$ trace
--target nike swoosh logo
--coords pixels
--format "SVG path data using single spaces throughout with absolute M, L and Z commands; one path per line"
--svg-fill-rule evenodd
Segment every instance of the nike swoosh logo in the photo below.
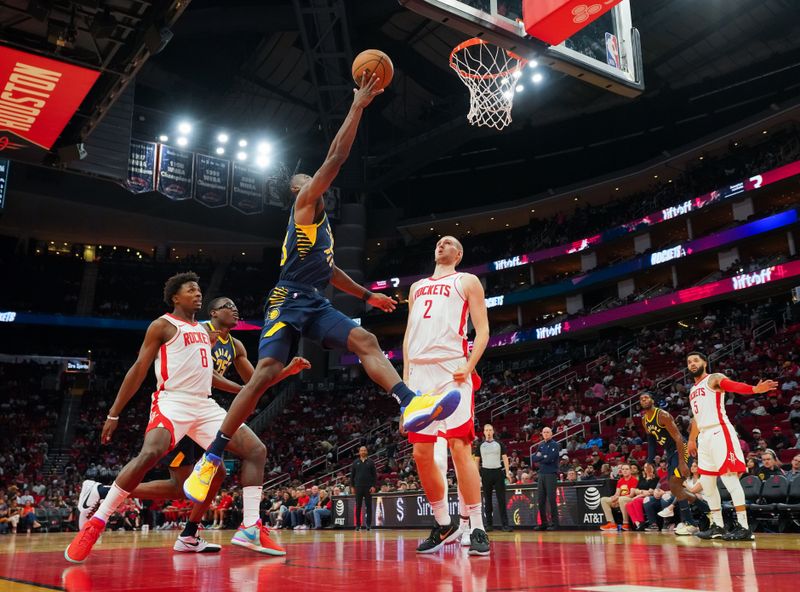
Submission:
M 188 546 L 195 547 L 199 546 L 199 542 L 192 543 L 186 542 L 188 541 L 183 541 L 183 545 L 184 544 Z
M 239 531 L 246 536 L 249 540 L 254 541 L 256 538 L 256 534 L 251 535 L 245 530 Z
M 88 498 L 88 496 L 83 500 L 82 509 L 88 509 L 91 507 L 87 504 Z

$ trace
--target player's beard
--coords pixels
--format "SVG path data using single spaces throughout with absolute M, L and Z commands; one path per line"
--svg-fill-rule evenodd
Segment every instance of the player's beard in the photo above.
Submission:
M 695 378 L 697 378 L 703 375 L 706 371 L 706 367 L 702 366 L 697 369 L 697 370 L 693 372 L 693 371 L 689 370 L 690 374 Z

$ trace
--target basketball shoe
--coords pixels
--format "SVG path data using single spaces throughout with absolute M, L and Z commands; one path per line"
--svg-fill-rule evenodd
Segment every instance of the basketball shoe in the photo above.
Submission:
M 196 503 L 202 503 L 208 494 L 211 483 L 221 463 L 222 459 L 212 454 L 204 453 L 200 460 L 197 462 L 192 472 L 183 485 L 184 493 L 188 499 Z
M 100 483 L 92 480 L 84 480 L 78 502 L 79 518 L 78 526 L 79 530 L 83 528 L 84 524 L 88 521 L 97 510 L 102 501 L 99 491 Z
M 201 537 L 193 536 L 179 536 L 175 542 L 173 548 L 176 552 L 195 553 L 217 553 L 221 551 L 221 545 L 210 543 Z
M 404 409 L 402 413 L 403 429 L 407 432 L 418 432 L 425 429 L 434 422 L 445 419 L 455 412 L 461 400 L 461 394 L 459 390 L 453 390 L 447 393 L 439 395 L 425 394 L 418 393 Z
M 262 524 L 260 519 L 254 525 L 247 527 L 240 525 L 230 542 L 235 545 L 250 549 L 257 552 L 275 556 L 282 556 L 286 555 L 286 550 L 271 539 L 269 529 Z
M 469 555 L 475 555 L 486 556 L 490 554 L 490 545 L 488 536 L 482 529 L 472 529 L 470 546 L 468 551 Z
M 452 518 L 450 524 L 443 526 L 435 524 L 429 536 L 416 549 L 416 553 L 433 553 L 437 551 L 446 544 L 456 541 L 459 536 L 459 529 Z
M 103 521 L 96 517 L 92 517 L 76 535 L 64 553 L 65 559 L 72 563 L 83 563 L 90 553 L 93 547 L 103 532 L 106 525 Z

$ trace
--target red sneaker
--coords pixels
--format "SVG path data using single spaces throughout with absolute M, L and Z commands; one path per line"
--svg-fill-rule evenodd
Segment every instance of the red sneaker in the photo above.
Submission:
M 96 542 L 105 529 L 105 522 L 96 517 L 92 517 L 84 526 L 82 530 L 76 534 L 73 540 L 65 551 L 64 556 L 66 560 L 72 563 L 81 563 L 85 561 Z
M 286 550 L 271 539 L 269 529 L 259 520 L 257 523 L 249 527 L 241 525 L 233 537 L 231 542 L 235 545 L 244 547 L 258 552 L 275 556 L 282 556 L 286 555 Z
M 603 531 L 616 531 L 617 527 L 616 523 L 612 522 L 608 522 L 599 528 Z
M 622 526 L 622 530 L 625 531 L 630 531 L 631 529 L 628 523 L 624 523 Z

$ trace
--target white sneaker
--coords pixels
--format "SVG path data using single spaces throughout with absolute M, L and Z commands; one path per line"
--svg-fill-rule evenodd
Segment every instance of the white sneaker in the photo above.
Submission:
M 471 545 L 471 530 L 468 526 L 463 528 L 462 527 L 461 540 L 461 546 L 468 547 Z
M 674 516 L 674 504 L 665 508 L 658 512 L 658 515 L 663 518 L 669 518 Z
M 176 552 L 195 553 L 217 553 L 221 551 L 221 545 L 210 543 L 201 537 L 191 536 L 179 536 L 175 542 L 173 548 Z
M 79 529 L 83 529 L 84 524 L 94 515 L 102 501 L 99 494 L 98 488 L 101 483 L 91 480 L 84 480 L 78 502 L 79 518 Z
M 690 524 L 680 523 L 676 528 L 674 532 L 676 536 L 690 536 L 694 534 L 699 531 L 698 527 Z

